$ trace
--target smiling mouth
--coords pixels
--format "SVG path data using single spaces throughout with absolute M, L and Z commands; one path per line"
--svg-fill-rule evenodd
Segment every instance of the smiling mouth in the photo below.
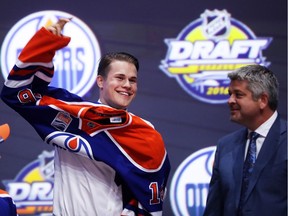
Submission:
M 232 115 L 240 111 L 238 110 L 240 109 L 230 109 L 230 112 Z
M 233 106 L 231 106 L 229 107 L 231 112 L 234 111 L 238 111 L 239 109 L 240 108 Z
M 131 96 L 133 94 L 126 92 L 117 92 L 120 94 L 126 96 Z

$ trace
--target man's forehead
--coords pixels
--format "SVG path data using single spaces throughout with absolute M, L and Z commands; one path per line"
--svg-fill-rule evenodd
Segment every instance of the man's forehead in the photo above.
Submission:
M 229 89 L 238 90 L 238 89 L 241 90 L 247 89 L 248 91 L 248 82 L 245 80 L 233 80 L 230 82 Z

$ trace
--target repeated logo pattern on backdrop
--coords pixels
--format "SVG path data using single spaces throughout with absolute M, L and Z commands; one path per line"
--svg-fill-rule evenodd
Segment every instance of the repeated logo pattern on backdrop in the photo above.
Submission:
M 41 11 L 29 15 L 23 18 L 14 25 L 7 34 L 3 42 L 1 52 L 1 64 L 2 74 L 5 80 L 11 69 L 15 63 L 19 54 L 25 45 L 35 32 L 43 26 L 44 27 L 56 22 L 60 17 L 68 18 L 72 17 L 72 19 L 65 27 L 62 33 L 66 36 L 70 36 L 71 40 L 68 46 L 56 52 L 54 60 L 55 75 L 51 84 L 53 86 L 61 87 L 81 96 L 85 95 L 95 83 L 97 75 L 98 60 L 100 59 L 101 55 L 100 47 L 97 39 L 90 28 L 82 21 L 74 15 L 59 11 Z M 3 183 L 7 191 L 12 197 L 15 202 L 17 207 L 17 211 L 19 215 L 51 215 L 52 209 L 53 194 L 54 164 L 53 166 L 54 151 L 50 152 L 44 151 L 38 158 L 27 165 L 21 170 L 13 180 L 4 180 Z
M 225 10 L 220 11 L 216 10 L 212 11 L 206 10 L 199 18 L 186 26 L 175 39 L 165 39 L 168 49 L 165 59 L 161 61 L 160 69 L 170 77 L 175 79 L 184 90 L 193 97 L 203 102 L 215 104 L 226 103 L 228 98 L 228 90 L 229 80 L 226 74 L 242 66 L 256 63 L 266 66 L 270 65 L 262 55 L 262 50 L 266 49 L 272 40 L 272 38 L 264 37 L 259 38 L 243 23 L 235 19 Z
M 63 31 L 63 35 L 71 37 L 71 41 L 67 47 L 56 52 L 54 60 L 55 74 L 51 84 L 53 86 L 64 88 L 83 97 L 88 92 L 95 83 L 97 75 L 98 60 L 100 59 L 101 55 L 100 47 L 97 39 L 90 28 L 85 23 L 75 16 L 62 11 L 41 11 L 29 15 L 17 22 L 11 29 L 6 36 L 2 45 L 1 54 L 1 67 L 4 78 L 6 78 L 16 61 L 18 56 L 22 49 L 35 32 L 43 26 L 47 26 L 57 22 L 58 18 L 73 18 L 65 27 Z
M 13 199 L 17 207 L 17 213 L 20 215 L 43 215 L 46 213 L 50 213 L 50 216 L 52 211 L 54 172 L 54 151 L 49 152 L 44 150 L 38 157 L 38 159 L 36 159 L 24 167 L 13 180 L 4 180 L 3 182 L 7 191 Z
M 168 49 L 165 59 L 161 61 L 160 69 L 169 77 L 174 78 L 185 91 L 194 98 L 200 101 L 213 104 L 226 103 L 228 96 L 228 84 L 227 73 L 244 65 L 256 63 L 270 66 L 261 52 L 271 44 L 272 38 L 266 37 L 258 38 L 246 25 L 235 19 L 225 10 L 206 10 L 197 20 L 193 21 L 184 28 L 175 39 L 165 39 Z M 65 88 L 81 96 L 85 95 L 95 83 L 98 60 L 101 56 L 100 47 L 96 37 L 85 23 L 73 15 L 59 11 L 41 11 L 25 17 L 13 26 L 6 36 L 2 45 L 1 54 L 1 64 L 3 76 L 6 78 L 10 70 L 16 62 L 17 57 L 29 39 L 40 27 L 45 26 L 57 21 L 61 17 L 74 17 L 65 28 L 63 34 L 72 37 L 70 44 L 62 50 L 56 53 L 55 60 L 55 76 L 51 85 Z M 181 163 L 173 176 L 170 188 L 170 202 L 175 215 L 190 215 L 201 216 L 205 207 L 209 182 L 211 177 L 212 167 L 215 151 L 215 147 L 209 147 L 193 153 Z M 54 170 L 52 165 L 54 151 L 42 153 L 39 158 L 24 167 L 13 180 L 7 180 L 3 181 L 7 191 L 11 194 L 18 208 L 18 213 L 22 215 L 40 215 L 52 212 L 53 184 Z
M 205 148 L 193 153 L 183 161 L 177 169 L 172 179 L 170 187 L 170 202 L 175 216 L 202 216 L 206 205 L 206 201 L 209 187 L 210 177 L 211 179 L 213 165 L 215 154 L 216 146 Z

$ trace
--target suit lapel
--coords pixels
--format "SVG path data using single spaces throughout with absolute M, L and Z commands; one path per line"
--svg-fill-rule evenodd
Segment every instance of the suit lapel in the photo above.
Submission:
M 234 181 L 236 186 L 235 189 L 236 190 L 235 193 L 236 201 L 235 205 L 238 206 L 240 199 L 241 190 L 242 180 L 243 168 L 244 160 L 245 146 L 247 138 L 247 129 L 243 130 L 242 131 L 238 137 L 238 139 L 236 142 L 235 150 L 233 152 L 233 158 L 235 158 L 234 168 L 233 171 Z M 241 185 L 240 186 L 240 187 L 237 186 Z
M 249 196 L 255 185 L 259 177 L 261 172 L 270 160 L 274 153 L 277 149 L 279 144 L 280 132 L 280 121 L 279 116 L 274 123 L 269 131 L 269 132 L 266 137 L 263 144 L 256 161 L 250 180 L 245 199 L 246 200 L 248 196 Z

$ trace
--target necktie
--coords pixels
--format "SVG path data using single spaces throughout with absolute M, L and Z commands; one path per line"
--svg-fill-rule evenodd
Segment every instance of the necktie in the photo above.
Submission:
M 244 198 L 246 194 L 247 189 L 249 184 L 249 179 L 253 170 L 254 165 L 256 160 L 256 140 L 259 136 L 260 135 L 255 132 L 251 132 L 250 135 L 250 140 L 248 149 L 246 157 L 243 168 L 243 175 L 241 192 L 240 203 L 239 207 L 241 208 L 243 203 Z

